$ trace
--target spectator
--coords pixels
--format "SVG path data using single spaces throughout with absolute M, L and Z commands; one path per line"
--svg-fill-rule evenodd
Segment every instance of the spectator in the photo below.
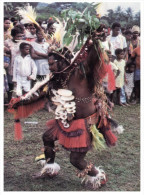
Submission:
M 9 55 L 10 57 L 10 65 L 8 67 L 7 71 L 8 83 L 9 87 L 8 96 L 8 101 L 10 101 L 12 97 L 13 85 L 12 79 L 13 75 L 13 70 L 14 58 L 20 53 L 19 48 L 20 42 L 18 41 L 22 40 L 23 36 L 22 31 L 19 29 L 12 29 L 11 33 L 12 39 L 9 39 L 4 42 L 4 51 L 5 55 Z
M 55 29 L 53 25 L 55 22 L 52 18 L 49 18 L 47 26 L 47 31 L 48 35 L 52 36 L 51 35 L 55 32 Z
M 11 23 L 9 18 L 5 17 L 4 18 L 4 40 L 9 39 L 11 39 L 11 34 L 9 33 L 11 33 L 10 29 L 10 25 Z
M 32 47 L 33 47 L 31 51 L 32 58 L 34 59 L 37 67 L 37 79 L 41 80 L 45 78 L 47 74 L 49 74 L 50 73 L 49 68 L 48 60 L 47 59 L 48 55 L 48 51 L 49 45 L 45 40 L 41 31 L 42 30 L 37 29 L 36 33 L 37 37 L 36 41 L 31 43 Z
M 3 71 L 4 79 L 4 102 L 5 104 L 9 102 L 6 101 L 5 95 L 6 91 L 8 94 L 9 89 L 7 75 L 7 70 L 10 63 L 10 54 L 7 54 L 5 51 L 4 53 L 4 65 L 3 69 L 4 73 Z M 4 41 L 8 39 L 9 39 L 13 38 L 11 36 L 11 32 L 10 28 L 11 22 L 9 18 L 5 17 L 4 18 Z
M 116 88 L 115 89 L 116 86 L 115 81 L 120 72 L 117 66 L 112 62 L 112 58 L 111 51 L 106 51 L 108 55 L 109 59 L 109 67 L 110 65 L 112 72 L 113 70 L 114 77 L 114 79 L 112 74 L 111 73 L 112 76 L 110 77 L 110 74 L 108 78 L 109 78 L 109 83 L 110 87 L 108 88 L 112 87 L 111 88 L 113 87 L 113 90 L 110 91 L 109 94 L 107 93 L 109 98 L 112 103 L 114 103 L 114 92 Z
M 24 24 L 25 30 L 30 31 L 30 24 L 28 23 L 26 23 Z
M 26 93 L 30 90 L 31 86 L 31 80 L 35 80 L 36 78 L 37 69 L 34 61 L 29 54 L 30 54 L 30 47 L 32 46 L 27 43 L 21 43 L 20 46 L 20 52 L 21 54 L 15 57 L 14 61 L 13 76 L 13 81 L 16 88 L 16 94 L 19 96 Z
M 125 36 L 127 44 L 127 59 L 126 57 L 127 61 L 129 59 L 131 55 L 133 50 L 133 46 L 131 41 L 132 37 L 132 32 L 130 30 L 126 30 L 125 32 Z
M 4 78 L 4 104 L 7 104 L 8 103 L 5 97 L 5 93 L 7 92 L 8 94 L 9 89 L 7 75 L 7 69 L 10 63 L 10 58 L 6 56 L 4 56 L 4 67 L 3 71 L 5 72 L 3 72 Z
M 107 39 L 111 44 L 111 46 L 112 60 L 113 62 L 115 58 L 116 60 L 115 50 L 119 48 L 122 49 L 123 49 L 124 52 L 126 52 L 127 45 L 125 37 L 120 34 L 120 31 L 121 27 L 120 23 L 115 22 L 114 24 L 113 22 L 112 29 L 112 33 L 111 35 L 107 37 Z
M 116 90 L 115 92 L 117 97 L 117 101 L 118 105 L 123 106 L 127 105 L 126 101 L 122 102 L 121 101 L 121 96 L 120 98 L 121 93 L 121 89 L 124 87 L 125 71 L 125 67 L 126 63 L 124 59 L 124 53 L 123 49 L 118 48 L 117 50 L 116 48 L 115 54 L 117 58 L 114 60 L 114 64 L 116 65 L 120 72 L 116 79 Z
M 126 31 L 126 28 L 124 27 L 122 27 L 121 30 L 122 35 L 124 36 Z
M 140 28 L 137 26 L 133 26 L 132 29 L 132 36 L 133 34 L 132 38 L 131 42 L 132 40 L 133 49 L 135 49 L 135 48 L 140 46 L 140 36 L 139 38 Z
M 105 49 L 103 50 L 108 50 L 109 51 L 111 46 L 110 42 L 107 40 L 108 32 L 108 30 L 106 26 L 104 26 L 103 30 L 104 28 L 104 32 L 102 37 L 101 35 L 101 39 L 102 47 Z
M 32 42 L 36 40 L 36 30 L 37 26 L 33 24 L 29 24 L 29 31 L 26 31 L 26 35 L 25 33 L 26 37 L 26 40 Z
M 136 66 L 134 74 L 134 90 L 136 98 L 136 103 L 139 103 L 140 101 L 140 46 L 138 46 L 138 47 L 134 49 L 133 53 L 132 53 L 130 61 L 131 61 L 136 64 Z
M 11 21 L 13 24 L 13 26 L 15 26 L 20 23 L 19 22 L 16 18 L 13 17 L 12 16 Z
M 130 103 L 131 99 L 132 91 L 133 93 L 134 83 L 134 78 L 135 64 L 134 63 L 130 63 L 126 65 L 126 71 L 125 75 L 126 79 L 125 86 L 125 91 L 127 102 Z

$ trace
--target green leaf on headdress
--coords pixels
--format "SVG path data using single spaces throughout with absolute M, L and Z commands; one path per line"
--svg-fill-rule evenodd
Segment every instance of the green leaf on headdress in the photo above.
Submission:
M 96 7 L 101 3 L 94 4 L 96 3 L 90 3 L 84 10 L 83 12 L 77 11 L 79 10 L 74 10 L 70 9 L 65 11 L 63 9 L 62 14 L 63 19 L 67 22 L 65 30 L 67 31 L 64 37 L 63 43 L 67 45 L 70 44 L 73 38 L 75 38 L 76 34 L 76 32 L 79 33 L 78 40 L 78 44 L 76 48 L 77 48 L 81 47 L 87 37 L 92 34 L 92 32 L 98 28 L 100 24 L 100 22 L 98 18 L 96 18 Z
M 63 44 L 67 46 L 72 42 L 73 38 L 70 33 L 67 33 L 64 35 Z

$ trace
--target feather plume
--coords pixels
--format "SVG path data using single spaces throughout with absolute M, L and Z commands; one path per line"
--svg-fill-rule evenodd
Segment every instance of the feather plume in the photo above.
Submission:
M 112 131 L 118 133 L 118 134 L 122 134 L 124 130 L 123 126 L 121 125 L 120 124 L 117 128 L 113 128 Z
M 62 23 L 57 17 L 53 17 L 56 19 L 57 23 L 54 23 L 53 25 L 55 29 L 55 32 L 51 37 L 52 40 L 56 40 L 55 41 L 60 43 L 60 47 L 63 47 L 63 38 L 66 32 L 65 30 L 66 24 L 64 21 Z
M 38 27 L 39 25 L 36 21 L 37 14 L 36 13 L 34 8 L 28 4 L 28 5 L 23 8 L 21 7 L 17 7 L 17 9 L 16 13 L 23 18 L 21 21 L 23 24 L 26 23 L 33 23 L 37 25 Z
M 99 3 L 95 10 L 96 10 L 97 16 L 98 17 L 100 18 L 105 15 L 106 9 L 107 8 L 105 8 L 103 3 Z
M 92 133 L 93 139 L 92 143 L 95 149 L 101 151 L 103 149 L 105 149 L 105 141 L 103 136 L 98 130 L 95 125 L 92 125 L 90 128 L 90 132 Z
M 51 77 L 52 76 L 48 74 L 44 80 L 40 81 L 37 82 L 34 86 L 25 96 L 21 96 L 21 99 L 23 100 L 30 99 L 28 98 L 32 97 L 33 93 L 34 94 L 36 95 L 36 91 L 50 80 Z M 44 89 L 45 91 L 45 88 Z
M 53 17 L 56 19 L 57 23 L 54 23 L 53 25 L 55 29 L 55 33 L 51 36 L 51 40 L 55 41 L 59 43 L 61 48 L 65 46 L 68 47 L 69 50 L 72 51 L 74 50 L 78 42 L 77 38 L 78 38 L 79 33 L 75 33 L 77 34 L 72 36 L 73 38 L 70 44 L 68 45 L 64 45 L 64 36 L 66 33 L 66 29 L 65 31 L 66 25 L 67 23 L 65 21 L 61 22 L 57 17 Z
M 46 40 L 48 42 L 49 42 L 48 37 L 44 32 L 42 28 L 40 26 L 36 21 L 37 15 L 34 8 L 28 4 L 28 5 L 23 8 L 19 7 L 17 7 L 17 9 L 16 13 L 23 18 L 21 21 L 21 23 L 25 24 L 26 23 L 33 23 L 37 25 L 41 31 L 41 32 Z

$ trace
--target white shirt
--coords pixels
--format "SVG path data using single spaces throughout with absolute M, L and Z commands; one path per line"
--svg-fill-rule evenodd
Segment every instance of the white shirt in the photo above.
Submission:
M 102 46 L 104 49 L 105 50 L 110 50 L 110 46 L 109 41 L 105 40 L 107 41 L 101 41 Z
M 126 40 L 125 37 L 120 34 L 118 36 L 114 37 L 111 35 L 107 37 L 107 40 L 111 43 L 111 47 L 110 51 L 111 49 L 111 53 L 114 57 L 115 55 L 115 50 L 119 48 L 122 49 L 126 48 L 127 46 Z
M 42 59 L 36 59 L 35 61 L 37 68 L 37 75 L 46 75 L 50 73 L 49 68 L 48 59 L 44 59 L 46 58 Z M 48 50 L 49 44 L 46 42 L 42 42 L 44 43 L 40 44 L 36 42 L 32 42 L 31 44 L 35 51 L 37 51 L 44 54 L 48 54 Z
M 24 58 L 20 55 L 18 56 L 16 56 L 14 60 L 13 75 L 13 82 L 17 82 L 19 77 L 25 77 L 29 76 L 34 80 L 36 79 L 37 69 L 36 65 L 34 61 L 31 57 L 30 55 L 25 56 Z

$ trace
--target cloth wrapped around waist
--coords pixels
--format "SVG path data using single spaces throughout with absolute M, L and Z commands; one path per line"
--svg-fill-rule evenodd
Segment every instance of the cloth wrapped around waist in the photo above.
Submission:
M 72 120 L 74 121 L 70 122 L 70 127 L 68 128 L 64 128 L 63 125 L 60 120 L 54 120 L 56 119 L 50 120 L 48 121 L 46 125 L 47 126 L 47 130 L 44 135 L 46 137 L 49 139 L 50 138 L 54 140 L 59 140 L 59 143 L 65 148 L 71 151 L 84 152 L 89 150 L 92 146 L 93 136 L 94 134 L 91 130 L 92 125 L 96 125 L 99 119 L 98 118 L 96 114 L 95 114 L 83 119 Z M 102 125 L 101 126 L 98 130 L 99 131 L 99 135 L 102 134 L 107 145 L 109 146 L 113 146 L 117 140 L 117 139 L 113 133 L 111 132 L 109 123 L 108 122 L 106 126 Z

